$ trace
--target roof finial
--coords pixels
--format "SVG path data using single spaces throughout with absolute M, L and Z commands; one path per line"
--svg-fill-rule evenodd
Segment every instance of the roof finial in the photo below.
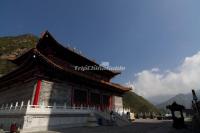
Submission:
M 47 30 L 41 33 L 41 38 L 45 37 L 45 35 L 49 32 Z

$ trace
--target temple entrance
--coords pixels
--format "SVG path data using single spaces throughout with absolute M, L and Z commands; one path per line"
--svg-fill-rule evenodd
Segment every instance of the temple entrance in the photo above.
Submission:
M 109 108 L 110 102 L 110 96 L 106 95 L 103 95 L 102 98 L 102 109 L 104 110 Z
M 90 96 L 90 102 L 91 106 L 99 107 L 101 103 L 100 94 L 96 93 L 91 93 Z
M 87 91 L 81 90 L 76 90 L 75 88 L 74 93 L 74 104 L 77 106 L 87 106 Z
M 82 106 L 86 107 L 90 106 L 91 107 L 95 107 L 99 109 L 104 110 L 109 109 L 111 104 L 110 97 L 111 96 L 103 94 L 92 92 L 88 92 L 87 90 L 83 90 L 75 89 L 74 92 L 72 103 L 72 105 L 78 106 L 78 107 Z

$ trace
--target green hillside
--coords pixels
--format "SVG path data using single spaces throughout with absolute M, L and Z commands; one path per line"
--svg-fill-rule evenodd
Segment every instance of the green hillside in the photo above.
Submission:
M 12 70 L 16 67 L 15 65 L 8 61 L 8 59 L 15 58 L 19 56 L 28 50 L 34 47 L 38 39 L 36 36 L 29 34 L 23 34 L 25 35 L 21 35 L 13 37 L 0 37 L 0 76 L 3 75 L 8 72 Z
M 16 57 L 19 53 L 20 54 L 24 51 L 34 47 L 36 42 L 37 42 L 38 38 L 35 36 L 31 34 L 26 34 L 22 35 L 14 37 L 0 37 L 0 57 L 2 58 L 7 55 L 16 55 Z
M 142 97 L 133 92 L 130 92 L 126 93 L 123 97 L 123 103 L 125 108 L 130 108 L 131 110 L 131 112 L 139 113 L 142 112 L 159 112 L 157 108 L 152 104 Z

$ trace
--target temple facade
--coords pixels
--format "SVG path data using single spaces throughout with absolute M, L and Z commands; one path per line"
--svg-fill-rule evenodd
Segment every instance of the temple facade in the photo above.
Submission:
M 0 105 L 2 105 L 2 109 L 6 107 L 17 106 L 15 103 L 28 103 L 35 108 L 40 105 L 47 107 L 57 106 L 74 107 L 93 107 L 101 111 L 107 110 L 114 111 L 123 109 L 122 95 L 131 89 L 112 82 L 111 81 L 112 78 L 120 73 L 119 71 L 112 71 L 104 68 L 95 62 L 89 59 L 69 48 L 64 47 L 55 40 L 49 32 L 45 32 L 39 40 L 35 47 L 30 50 L 19 57 L 10 61 L 14 63 L 18 66 L 15 70 L 7 74 L 0 78 Z M 84 71 L 76 69 L 79 67 L 84 67 L 86 66 L 93 66 L 98 67 L 103 69 L 101 70 L 90 70 Z M 1 121 L 1 111 L 0 113 L 0 123 Z M 12 120 L 8 121 L 12 123 Z

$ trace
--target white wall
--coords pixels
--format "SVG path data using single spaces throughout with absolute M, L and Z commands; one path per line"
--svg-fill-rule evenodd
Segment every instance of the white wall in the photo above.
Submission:
M 42 80 L 41 89 L 40 91 L 39 104 L 42 104 L 44 102 L 45 105 L 53 105 L 54 102 L 59 105 L 64 105 L 65 102 L 68 107 L 71 103 L 71 89 L 72 87 L 66 83 L 60 83 L 52 82 L 44 80 Z
M 118 96 L 113 96 L 113 103 L 114 111 L 118 112 L 122 112 L 123 110 L 123 102 L 122 97 Z

